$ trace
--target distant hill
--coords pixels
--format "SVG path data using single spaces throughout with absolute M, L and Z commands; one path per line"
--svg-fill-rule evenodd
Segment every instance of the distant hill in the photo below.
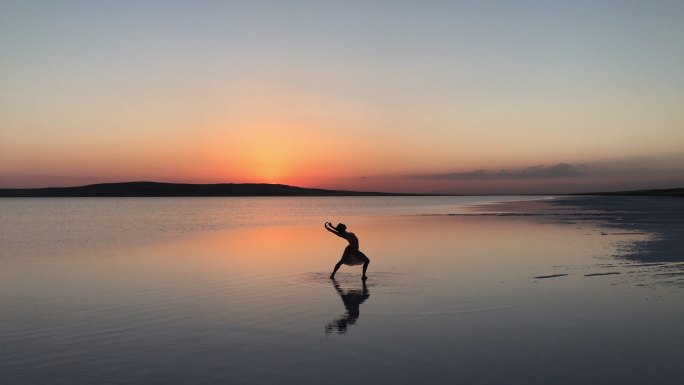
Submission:
M 28 188 L 24 189 L 0 189 L 0 197 L 202 197 L 257 196 L 418 196 L 422 195 L 429 196 L 442 194 L 411 194 L 318 189 L 314 188 L 305 188 L 280 184 L 255 184 L 251 183 L 235 184 L 231 183 L 211 184 L 188 184 L 139 181 L 139 182 L 103 183 L 72 187 Z M 674 189 L 661 189 L 609 192 L 579 193 L 569 195 L 641 196 L 671 196 L 684 197 L 684 188 L 676 188 Z
M 74 187 L 31 188 L 27 189 L 0 189 L 0 197 L 185 197 L 240 196 L 396 196 L 409 194 L 402 194 L 375 192 L 365 192 L 338 190 L 312 189 L 279 184 L 234 184 L 230 183 L 214 184 L 189 184 L 146 182 L 125 182 L 121 183 L 105 183 Z
M 584 193 L 572 195 L 597 195 L 620 196 L 671 196 L 684 197 L 684 188 L 676 188 L 672 189 L 661 189 L 641 190 L 631 191 L 609 192 Z

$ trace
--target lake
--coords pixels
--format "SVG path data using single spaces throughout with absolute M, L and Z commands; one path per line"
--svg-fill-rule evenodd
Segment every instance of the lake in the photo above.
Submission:
M 684 371 L 677 358 L 684 348 L 684 287 L 679 279 L 684 258 L 651 261 L 634 258 L 634 251 L 659 240 L 659 230 L 606 219 L 605 209 L 619 197 L 556 205 L 551 197 L 287 197 L 275 198 L 0 198 L 0 384 L 413 384 L 440 383 L 491 384 L 684 384 Z M 335 281 L 327 278 L 347 243 L 324 229 L 325 222 L 343 223 L 360 238 L 360 248 L 371 260 L 365 284 L 359 266 L 342 266 Z M 617 218 L 642 218 L 642 213 L 664 203 L 682 212 L 681 200 L 633 200 L 610 212 Z M 676 214 L 667 229 L 684 229 L 681 216 Z M 547 205 L 540 212 L 534 205 Z

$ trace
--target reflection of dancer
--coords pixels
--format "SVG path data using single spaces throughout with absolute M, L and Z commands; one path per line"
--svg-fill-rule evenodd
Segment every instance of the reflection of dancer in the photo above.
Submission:
M 339 283 L 335 280 L 332 281 L 335 289 L 340 296 L 347 312 L 339 318 L 329 323 L 325 327 L 325 333 L 330 334 L 335 328 L 338 334 L 342 334 L 346 333 L 348 325 L 353 325 L 359 317 L 359 307 L 370 295 L 365 281 L 362 282 L 362 290 L 356 289 L 352 289 L 345 291 L 340 288 Z
M 325 227 L 327 230 L 338 236 L 343 238 L 350 243 L 346 247 L 340 260 L 335 266 L 330 278 L 334 279 L 335 274 L 342 264 L 345 264 L 350 266 L 363 264 L 362 277 L 363 280 L 367 279 L 366 272 L 368 265 L 370 261 L 368 257 L 359 250 L 359 242 L 355 234 L 346 231 L 346 225 L 340 223 L 336 226 L 334 228 L 330 222 L 326 222 Z

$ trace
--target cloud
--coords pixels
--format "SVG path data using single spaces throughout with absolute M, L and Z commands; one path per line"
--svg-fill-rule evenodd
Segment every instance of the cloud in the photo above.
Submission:
M 580 177 L 587 176 L 586 167 L 581 165 L 573 165 L 565 163 L 559 163 L 551 166 L 539 165 L 518 169 L 511 169 L 489 170 L 481 169 L 464 172 L 414 175 L 408 177 L 413 179 L 436 180 L 480 180 L 503 179 L 543 179 Z

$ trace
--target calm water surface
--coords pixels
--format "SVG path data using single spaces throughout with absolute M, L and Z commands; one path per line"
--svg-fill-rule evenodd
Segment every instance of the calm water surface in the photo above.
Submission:
M 328 197 L 324 198 L 170 198 L 2 199 L 0 208 L 0 384 L 412 384 L 439 383 L 492 384 L 676 384 L 684 381 L 679 355 L 684 348 L 684 288 L 676 285 L 644 284 L 660 282 L 645 272 L 626 269 L 619 255 L 632 244 L 648 240 L 654 234 L 609 230 L 596 223 L 562 220 L 544 221 L 526 216 L 479 215 L 473 204 L 522 199 L 518 197 Z M 327 278 L 346 243 L 323 229 L 324 221 L 343 222 L 359 237 L 361 248 L 371 259 L 367 284 L 362 284 L 360 267 L 342 267 L 335 282 Z

